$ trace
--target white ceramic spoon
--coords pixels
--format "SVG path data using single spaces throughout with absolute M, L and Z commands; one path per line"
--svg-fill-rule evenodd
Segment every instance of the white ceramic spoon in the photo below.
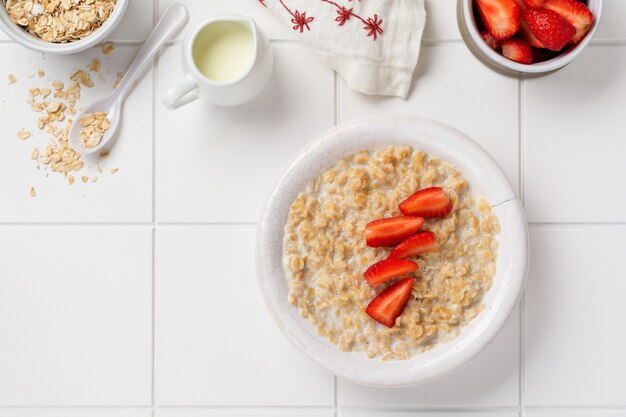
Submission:
M 91 154 L 98 151 L 114 138 L 118 130 L 123 103 L 148 64 L 160 49 L 188 20 L 188 11 L 182 4 L 174 4 L 167 8 L 156 25 L 153 31 L 136 56 L 116 89 L 107 97 L 88 106 L 81 112 L 77 114 L 69 134 L 69 143 L 71 147 L 82 154 Z M 80 118 L 84 113 L 106 112 L 111 124 L 110 128 L 105 132 L 101 140 L 96 146 L 85 148 L 80 140 L 80 133 L 83 128 L 80 123 Z

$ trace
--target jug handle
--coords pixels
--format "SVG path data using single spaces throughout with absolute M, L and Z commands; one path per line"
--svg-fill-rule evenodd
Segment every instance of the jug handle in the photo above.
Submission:
M 168 109 L 173 110 L 183 106 L 198 99 L 198 85 L 194 80 L 186 76 L 185 78 L 169 90 L 162 100 L 164 104 Z

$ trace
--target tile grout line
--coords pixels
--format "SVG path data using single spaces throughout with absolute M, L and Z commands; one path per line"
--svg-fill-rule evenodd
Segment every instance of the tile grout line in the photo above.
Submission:
M 156 258 L 157 220 L 156 187 L 157 157 L 156 142 L 157 130 L 156 121 L 159 73 L 158 69 L 158 65 L 160 54 L 157 52 L 152 63 L 153 68 L 152 91 L 152 194 L 152 220 L 153 224 L 152 235 L 152 275 L 151 296 L 152 300 L 151 307 L 151 416 L 155 417 L 156 411 L 155 407 L 156 405 L 156 274 L 157 262 Z M 153 28 L 157 24 L 159 16 L 159 0 L 153 0 Z
M 413 411 L 418 412 L 485 412 L 489 413 L 518 411 L 518 407 L 512 406 L 499 406 L 495 405 L 491 406 L 451 405 L 435 405 L 411 406 L 407 405 L 399 406 L 384 406 L 370 405 L 368 406 L 343 406 L 340 411 L 374 411 L 409 412 Z M 322 410 L 331 411 L 335 409 L 331 406 L 307 405 L 247 405 L 233 404 L 231 405 L 165 405 L 158 407 L 161 410 L 182 410 L 191 411 L 214 410 Z
M 485 412 L 489 413 L 518 411 L 518 407 L 514 406 L 484 405 L 480 406 L 464 405 L 424 405 L 420 406 L 402 405 L 398 406 L 380 405 L 371 405 L 367 406 L 344 406 L 341 410 L 360 411 L 421 412 L 445 412 L 468 413 Z M 157 408 L 164 410 L 185 410 L 189 411 L 218 410 L 333 410 L 333 406 L 301 405 L 239 405 L 165 405 Z M 24 410 L 34 410 L 48 412 L 56 412 L 67 410 L 101 411 L 106 410 L 135 410 L 149 411 L 154 407 L 137 405 L 0 405 L 0 411 Z M 596 411 L 601 412 L 626 411 L 626 406 L 602 405 L 591 406 L 587 405 L 563 405 L 559 406 L 529 406 L 526 411 L 562 412 L 573 411 Z
M 0 223 L 0 229 L 39 227 L 44 228 L 65 228 L 88 227 L 95 228 L 114 227 L 128 229 L 153 229 L 155 225 L 148 222 L 106 222 L 102 223 L 94 222 L 44 222 L 40 223 Z M 159 222 L 157 228 L 214 227 L 255 227 L 257 223 L 251 222 Z M 527 222 L 529 228 L 556 227 L 621 227 L 626 226 L 626 222 Z
M 151 297 L 152 301 L 151 306 L 151 410 L 154 415 L 155 408 L 156 380 L 155 376 L 156 360 L 155 351 L 156 353 L 156 342 L 155 344 L 156 336 L 155 332 L 156 326 L 156 308 L 155 304 L 156 294 L 155 288 L 156 280 L 156 269 L 157 265 L 156 258 L 156 226 L 152 230 L 152 274 Z
M 520 200 L 523 206 L 525 202 L 525 175 L 526 171 L 525 162 L 525 125 L 526 121 L 525 108 L 525 80 L 521 74 L 518 77 L 518 161 L 519 179 L 518 181 Z
M 519 74 L 517 84 L 517 112 L 518 142 L 518 151 L 519 187 L 520 199 L 523 208 L 526 194 L 525 189 L 526 183 L 525 179 L 526 171 L 526 149 L 524 136 L 526 123 L 526 104 L 525 81 L 523 75 Z M 526 415 L 526 353 L 525 310 L 526 306 L 524 292 L 520 298 L 519 333 L 519 396 L 518 400 L 520 417 Z
M 369 405 L 371 406 L 344 406 L 341 410 L 375 412 L 387 411 L 391 413 L 398 412 L 409 412 L 426 413 L 430 412 L 477 413 L 483 412 L 488 413 L 511 412 L 518 411 L 518 407 L 490 405 L 477 406 L 463 405 L 397 406 Z M 192 411 L 229 410 L 325 410 L 329 411 L 333 410 L 333 406 L 301 405 L 258 405 L 165 405 L 157 408 L 169 411 L 179 410 Z M 153 407 L 149 406 L 129 405 L 0 405 L 0 411 L 25 410 L 34 410 L 46 412 L 57 412 L 65 410 L 101 411 L 106 410 L 135 410 L 151 411 Z M 573 411 L 618 412 L 626 411 L 626 406 L 600 405 L 592 406 L 580 405 L 560 406 L 530 406 L 524 411 L 542 412 L 569 412 Z
M 525 136 L 525 81 L 521 73 L 518 77 L 518 157 L 519 181 L 518 183 L 520 196 L 520 200 L 523 207 L 525 200 Z M 520 298 L 519 329 L 519 388 L 519 397 L 518 399 L 520 416 L 525 415 L 525 348 L 525 296 L 523 292 Z
M 253 227 L 258 224 L 255 222 L 215 222 L 211 221 L 187 222 L 180 222 L 23 222 L 19 223 L 15 222 L 0 222 L 0 228 L 11 228 L 44 227 L 50 228 L 59 227 L 105 227 L 138 228 L 162 228 L 166 227 L 170 228 L 179 227 L 207 227 L 211 226 L 222 227 Z M 527 222 L 529 226 L 533 228 L 542 227 L 593 227 L 616 226 L 626 226 L 626 221 L 592 222 L 577 222 L 567 221 L 565 222 Z

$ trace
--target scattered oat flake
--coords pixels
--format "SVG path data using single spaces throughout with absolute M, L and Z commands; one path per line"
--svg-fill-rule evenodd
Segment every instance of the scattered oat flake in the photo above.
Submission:
M 60 80 L 48 81 L 49 85 L 29 88 L 27 102 L 33 111 L 37 112 L 36 123 L 39 130 L 49 135 L 47 139 L 48 144 L 33 148 L 30 155 L 32 160 L 36 162 L 36 169 L 44 169 L 43 176 L 48 177 L 51 172 L 62 174 L 66 177 L 67 182 L 70 186 L 79 178 L 83 183 L 92 182 L 97 182 L 97 177 L 85 175 L 82 171 L 85 167 L 80 154 L 69 145 L 69 131 L 74 123 L 80 123 L 82 129 L 91 129 L 100 134 L 110 128 L 110 122 L 105 112 L 98 112 L 76 119 L 80 103 L 82 87 L 90 87 L 94 85 L 88 71 L 76 70 L 69 75 L 73 82 L 65 83 Z M 33 135 L 25 128 L 16 133 L 19 138 L 24 140 L 29 138 Z M 60 0 L 62 4 L 69 2 L 78 3 L 95 1 L 96 3 L 103 0 Z M 90 62 L 89 67 L 98 70 L 102 70 L 97 59 Z M 109 154 L 109 150 L 103 150 L 99 152 L 101 158 L 106 158 Z M 98 163 L 96 169 L 99 174 L 103 172 L 102 168 Z M 7 0 L 7 4 L 11 3 L 17 0 Z M 45 4 L 57 4 L 53 2 Z M 111 171 L 116 173 L 117 169 Z
M 98 58 L 94 58 L 90 63 L 89 65 L 89 69 L 93 72 L 95 72 L 99 73 L 101 69 L 101 64 Z
M 17 137 L 22 140 L 25 140 L 31 137 L 31 132 L 27 131 L 29 130 L 22 129 L 17 133 Z
M 114 174 L 118 172 L 120 170 L 117 168 L 112 168 L 110 172 L 112 173 L 110 174 Z
M 13 84 L 17 82 L 17 79 L 15 75 L 13 74 L 9 74 L 8 77 L 8 84 Z
M 82 70 L 77 70 L 71 74 L 70 79 L 80 84 L 89 88 L 93 87 L 94 85 L 89 74 Z
M 30 197 L 35 197 L 36 195 L 36 191 L 34 187 L 31 187 L 30 192 Z
M 37 72 L 38 77 L 40 77 L 40 78 L 45 76 L 45 74 L 44 70 L 40 69 Z
M 106 42 L 102 47 L 102 53 L 106 55 L 110 55 L 113 52 L 114 48 L 112 43 L 110 42 Z

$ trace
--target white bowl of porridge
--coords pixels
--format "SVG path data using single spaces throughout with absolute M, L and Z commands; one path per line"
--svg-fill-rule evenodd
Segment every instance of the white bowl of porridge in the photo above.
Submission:
M 444 124 L 418 116 L 386 116 L 359 120 L 329 129 L 297 156 L 271 195 L 260 220 L 257 238 L 257 272 L 260 291 L 273 317 L 285 335 L 305 353 L 340 377 L 362 384 L 385 387 L 414 385 L 438 379 L 465 365 L 486 347 L 510 315 L 524 287 L 528 258 L 527 226 L 519 200 L 499 166 L 481 147 L 464 134 Z
M 130 0 L 64 0 L 60 1 L 38 0 L 0 0 L 0 20 L 2 28 L 9 37 L 23 46 L 39 52 L 64 55 L 80 52 L 96 45 L 106 39 L 122 19 Z

